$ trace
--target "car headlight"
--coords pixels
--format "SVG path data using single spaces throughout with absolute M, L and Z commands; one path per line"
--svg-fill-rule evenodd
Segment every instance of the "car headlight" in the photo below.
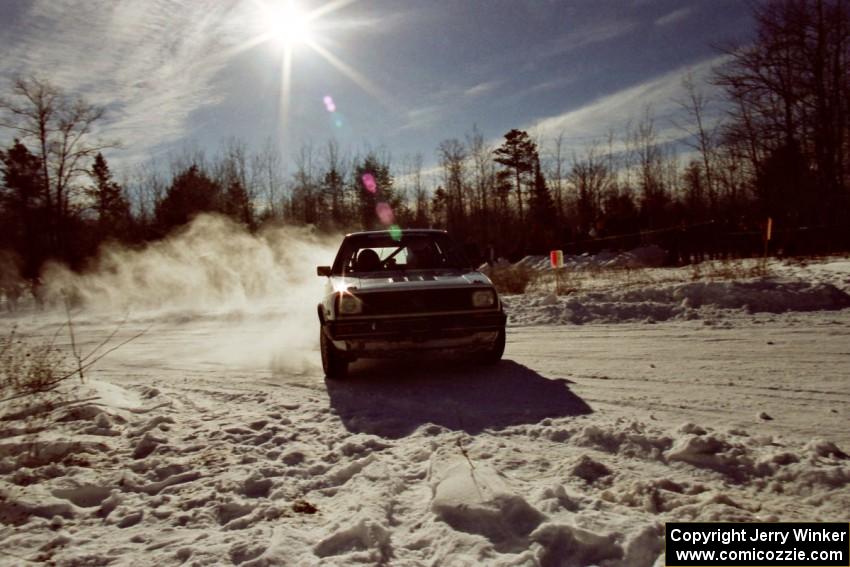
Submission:
M 362 312 L 362 301 L 358 298 L 350 294 L 344 293 L 339 294 L 338 313 L 341 315 L 355 315 Z
M 472 293 L 472 305 L 476 308 L 486 308 L 495 306 L 496 302 L 496 294 L 491 290 L 479 290 Z

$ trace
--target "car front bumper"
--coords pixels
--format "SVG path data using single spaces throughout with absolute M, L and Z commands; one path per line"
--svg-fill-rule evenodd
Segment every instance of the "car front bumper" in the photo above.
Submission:
M 474 351 L 490 348 L 501 330 L 505 328 L 506 316 L 503 312 L 476 313 L 346 319 L 326 322 L 324 329 L 336 348 L 356 356 L 387 357 L 411 351 L 432 350 L 430 349 Z

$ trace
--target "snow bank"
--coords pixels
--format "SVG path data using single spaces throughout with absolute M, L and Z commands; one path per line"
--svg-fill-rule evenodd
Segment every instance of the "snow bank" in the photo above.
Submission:
M 711 319 L 756 313 L 778 313 L 844 309 L 850 307 L 850 295 L 831 284 L 773 280 L 733 281 L 697 282 L 680 284 L 651 284 L 630 288 L 619 288 L 577 293 L 565 296 L 531 294 L 506 296 L 504 300 L 510 323 L 518 325 L 541 324 L 580 324 L 597 322 L 608 323 L 643 321 L 654 322 L 672 320 Z

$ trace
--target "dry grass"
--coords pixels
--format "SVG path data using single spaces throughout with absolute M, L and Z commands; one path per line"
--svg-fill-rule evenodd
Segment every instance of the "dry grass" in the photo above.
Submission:
M 766 261 L 762 259 L 726 259 L 722 260 L 707 261 L 691 266 L 691 281 L 706 280 L 731 280 L 770 276 L 772 272 Z
M 58 393 L 59 386 L 70 379 L 78 378 L 82 384 L 85 380 L 85 373 L 104 357 L 144 334 L 147 328 L 120 342 L 112 343 L 126 318 L 102 341 L 86 354 L 82 353 L 76 343 L 73 324 L 69 310 L 67 322 L 58 326 L 52 336 L 40 338 L 21 336 L 14 327 L 4 336 L 0 336 L 0 404 L 4 405 L 0 410 L 0 421 L 45 414 L 67 403 L 60 400 L 70 392 Z M 66 329 L 70 340 L 70 352 L 57 346 L 56 339 Z
M 624 289 L 656 285 L 677 284 L 699 281 L 722 281 L 769 277 L 773 273 L 769 264 L 759 259 L 730 259 L 709 261 L 682 267 L 656 268 L 603 267 L 592 265 L 583 266 L 579 269 L 565 267 L 560 274 L 560 291 L 561 295 L 579 292 L 589 292 L 606 290 L 615 287 Z M 556 291 L 555 273 L 550 269 L 538 273 L 532 277 L 525 291 L 550 294 Z
M 15 327 L 5 336 L 0 337 L 0 400 L 8 399 L 46 392 L 55 388 L 57 384 L 74 373 L 67 357 L 55 344 L 56 334 L 48 339 L 35 340 L 19 336 Z
M 491 280 L 499 293 L 510 294 L 523 294 L 529 286 L 536 279 L 538 275 L 536 271 L 521 265 L 517 266 L 493 266 L 483 270 Z
M 50 338 L 38 338 L 21 336 L 15 327 L 4 336 L 0 336 L 0 425 L 0 438 L 29 433 L 35 434 L 44 429 L 51 412 L 67 403 L 64 395 L 56 390 L 63 381 L 75 374 L 69 357 L 54 344 L 61 328 Z

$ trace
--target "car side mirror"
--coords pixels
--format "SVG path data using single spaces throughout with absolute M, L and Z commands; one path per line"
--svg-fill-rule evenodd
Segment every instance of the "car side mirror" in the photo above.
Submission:
M 331 273 L 331 267 L 329 266 L 318 266 L 316 272 L 318 276 L 326 277 L 330 277 Z

